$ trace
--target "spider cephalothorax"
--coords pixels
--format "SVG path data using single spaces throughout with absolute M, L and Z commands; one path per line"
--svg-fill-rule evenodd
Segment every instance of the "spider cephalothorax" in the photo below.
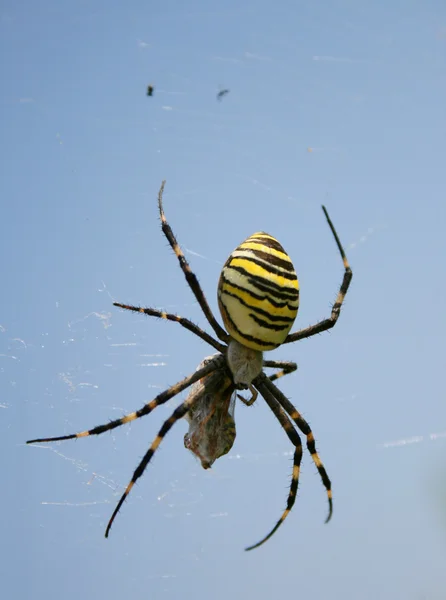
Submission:
M 108 524 L 105 533 L 107 538 L 115 517 L 135 483 L 142 475 L 165 435 L 178 420 L 184 417 L 189 421 L 189 430 L 185 437 L 184 445 L 199 458 L 204 468 L 209 468 L 215 460 L 229 451 L 235 440 L 234 402 L 236 394 L 246 405 L 252 405 L 260 393 L 283 428 L 294 447 L 293 471 L 286 508 L 270 533 L 246 550 L 258 547 L 271 537 L 288 515 L 296 499 L 302 453 L 302 445 L 298 430 L 306 436 L 306 444 L 327 491 L 329 510 L 326 522 L 332 515 L 331 483 L 316 449 L 314 437 L 308 424 L 293 405 L 273 382 L 280 377 L 297 369 L 295 362 L 264 360 L 263 353 L 279 346 L 312 336 L 335 326 L 352 277 L 352 272 L 337 234 L 325 208 L 322 207 L 344 264 L 344 276 L 330 316 L 312 326 L 290 333 L 299 307 L 299 291 L 298 280 L 291 260 L 277 240 L 265 232 L 258 232 L 248 238 L 233 251 L 223 267 L 218 286 L 218 301 L 226 332 L 214 317 L 195 275 L 192 271 L 164 215 L 162 200 L 165 181 L 159 191 L 158 200 L 162 229 L 178 260 L 188 283 L 218 340 L 186 318 L 155 309 L 114 303 L 115 306 L 178 323 L 211 345 L 219 353 L 203 360 L 196 372 L 161 393 L 138 410 L 106 424 L 76 434 L 31 440 L 27 443 L 46 442 L 72 439 L 103 433 L 148 414 L 187 388 L 192 387 L 185 401 L 177 407 L 163 425 L 135 471 Z M 235 391 L 250 389 L 251 398 L 246 399 Z M 280 371 L 268 377 L 262 368 L 274 368 Z

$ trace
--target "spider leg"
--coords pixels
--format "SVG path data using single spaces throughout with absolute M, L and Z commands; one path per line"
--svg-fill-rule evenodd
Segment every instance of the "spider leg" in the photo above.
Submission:
M 295 371 L 298 367 L 296 363 L 288 361 L 267 360 L 263 362 L 263 366 L 269 368 L 274 368 L 281 369 L 279 372 L 269 376 L 270 381 L 274 381 L 282 377 Z
M 239 398 L 246 406 L 250 406 L 257 400 L 258 394 L 257 390 L 255 389 L 253 385 L 249 385 L 248 388 L 251 393 L 251 398 L 249 399 L 245 399 L 241 394 L 237 394 L 237 398 Z
M 334 304 L 332 308 L 331 316 L 313 325 L 289 334 L 283 343 L 291 343 L 315 335 L 331 328 L 335 325 L 340 315 L 340 311 L 350 284 L 352 277 L 352 271 L 350 267 L 341 242 L 325 207 L 321 206 L 334 237 L 344 265 L 345 270 L 342 282 Z
M 324 466 L 320 458 L 316 448 L 314 436 L 308 423 L 301 415 L 290 401 L 286 397 L 281 390 L 274 385 L 266 376 L 264 380 L 264 385 L 296 424 L 300 430 L 306 437 L 306 445 L 315 464 L 327 492 L 329 507 L 329 511 L 325 523 L 327 523 L 331 518 L 333 510 L 331 483 Z M 257 382 L 256 387 L 258 388 Z
M 114 301 L 113 305 L 124 309 L 145 314 L 149 316 L 152 316 L 179 323 L 180 325 L 193 333 L 222 353 L 225 351 L 226 346 L 216 340 L 202 329 L 189 320 L 178 315 L 167 313 L 166 312 L 151 308 L 144 308 L 136 306 L 121 304 Z
M 274 396 L 267 387 L 264 382 L 269 378 L 263 373 L 256 378 L 255 383 L 258 390 L 265 400 L 285 431 L 289 439 L 295 447 L 292 476 L 286 507 L 276 524 L 270 532 L 256 544 L 255 544 L 244 549 L 247 551 L 254 549 L 265 543 L 277 530 L 284 521 L 290 512 L 295 502 L 299 480 L 300 467 L 302 456 L 302 445 L 300 437 L 298 433 L 293 426 L 290 420 Z
M 270 381 L 274 381 L 281 377 L 294 372 L 298 368 L 296 363 L 288 361 L 283 361 L 267 360 L 263 362 L 263 366 L 267 368 L 275 368 L 282 369 L 277 373 L 269 376 Z M 250 406 L 257 400 L 258 394 L 254 387 L 250 384 L 249 389 L 251 393 L 251 398 L 247 400 L 241 394 L 237 394 L 237 396 L 246 406 Z
M 172 230 L 165 217 L 162 201 L 162 197 L 165 184 L 163 180 L 158 196 L 158 201 L 162 230 L 179 261 L 180 265 L 188 284 L 195 296 L 207 320 L 220 340 L 227 343 L 229 336 L 225 330 L 223 329 L 215 318 L 210 308 L 196 276 L 192 271 L 180 247 Z
M 91 435 L 98 435 L 144 416 L 148 414 L 158 406 L 163 404 L 194 383 L 201 378 L 221 367 L 224 363 L 224 356 L 218 356 L 205 366 L 163 392 L 157 396 L 138 410 L 106 424 L 95 427 L 93 429 L 73 434 L 55 437 L 35 439 L 25 442 L 28 444 L 45 442 L 60 441 L 90 436 Z
M 165 436 L 175 423 L 186 415 L 193 405 L 199 398 L 201 392 L 200 390 L 195 394 L 189 395 L 184 402 L 175 409 L 170 417 L 165 421 L 151 445 L 139 464 L 118 503 L 108 523 L 105 533 L 105 537 L 107 538 L 114 520 L 120 509 L 133 487 L 135 483 L 143 474 L 146 468 L 160 444 Z M 196 372 L 202 377 L 204 376 L 203 372 L 207 367 Z M 212 366 L 215 370 L 215 361 Z

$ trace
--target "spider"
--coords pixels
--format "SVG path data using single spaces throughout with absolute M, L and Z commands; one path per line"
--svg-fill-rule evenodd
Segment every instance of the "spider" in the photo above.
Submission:
M 189 431 L 185 437 L 185 444 L 200 460 L 204 468 L 209 468 L 216 459 L 228 452 L 235 440 L 234 397 L 236 390 L 250 390 L 251 398 L 247 400 L 238 395 L 245 404 L 253 404 L 260 393 L 281 425 L 295 449 L 291 482 L 286 507 L 281 516 L 269 533 L 257 543 L 246 548 L 251 550 L 265 543 L 277 530 L 289 514 L 294 504 L 298 488 L 300 467 L 303 451 L 298 429 L 306 438 L 306 445 L 320 475 L 328 497 L 328 515 L 325 522 L 330 520 L 333 508 L 331 482 L 316 449 L 314 436 L 308 424 L 293 405 L 273 382 L 278 378 L 296 370 L 298 366 L 294 362 L 263 360 L 263 352 L 272 350 L 281 345 L 310 337 L 333 327 L 339 318 L 341 308 L 352 278 L 352 272 L 337 233 L 324 206 L 323 211 L 336 243 L 344 265 L 344 276 L 329 318 L 290 334 L 299 306 L 299 284 L 292 262 L 279 242 L 269 234 L 258 232 L 249 237 L 232 252 L 222 269 L 217 290 L 219 308 L 226 330 L 216 320 L 195 275 L 192 271 L 165 216 L 163 206 L 164 180 L 157 196 L 162 230 L 177 257 L 188 284 L 217 338 L 212 336 L 186 318 L 156 309 L 113 303 L 117 307 L 175 322 L 187 329 L 217 350 L 216 354 L 204 360 L 195 372 L 164 391 L 136 411 L 108 423 L 75 434 L 30 440 L 27 444 L 74 439 L 104 433 L 148 414 L 193 384 L 187 397 L 164 423 L 134 472 L 108 523 L 105 533 L 107 538 L 116 516 L 135 483 L 142 475 L 164 437 L 176 422 L 184 417 L 189 421 Z M 281 369 L 268 378 L 262 367 Z

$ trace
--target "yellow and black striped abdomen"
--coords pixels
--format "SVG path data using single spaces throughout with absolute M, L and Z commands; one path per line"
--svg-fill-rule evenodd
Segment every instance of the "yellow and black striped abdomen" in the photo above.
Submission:
M 299 303 L 299 283 L 292 262 L 279 242 L 273 237 L 263 232 L 258 232 L 249 237 L 231 253 L 222 270 L 218 286 L 218 303 L 225 326 L 230 336 L 245 346 L 258 351 L 272 350 L 283 343 L 293 324 L 297 314 Z

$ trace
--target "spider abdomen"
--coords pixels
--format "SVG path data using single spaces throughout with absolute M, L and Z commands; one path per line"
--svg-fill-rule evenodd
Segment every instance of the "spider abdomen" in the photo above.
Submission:
M 257 232 L 248 238 L 231 253 L 222 270 L 218 286 L 218 303 L 224 324 L 230 336 L 245 346 L 260 351 L 271 350 L 283 343 L 295 320 L 299 305 L 299 288 L 298 279 L 291 260 L 281 245 L 275 238 L 264 232 Z

